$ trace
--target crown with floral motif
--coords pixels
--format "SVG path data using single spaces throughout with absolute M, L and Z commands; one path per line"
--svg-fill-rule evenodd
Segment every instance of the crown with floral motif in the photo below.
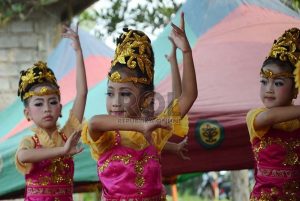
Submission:
M 129 29 L 125 28 L 123 33 L 120 36 L 117 41 L 117 46 L 115 52 L 114 58 L 112 62 L 111 68 L 112 72 L 116 66 L 121 66 L 117 64 L 122 64 L 121 67 L 136 71 L 140 71 L 142 76 L 136 77 L 126 77 L 122 78 L 120 72 L 115 71 L 108 76 L 109 80 L 116 82 L 131 82 L 144 84 L 148 85 L 153 83 L 154 66 L 153 53 L 150 39 L 148 38 L 146 34 L 141 31 Z
M 47 63 L 40 61 L 36 63 L 25 71 L 21 71 L 20 74 L 19 86 L 18 91 L 18 97 L 19 95 L 22 101 L 32 96 L 36 95 L 40 96 L 45 95 L 55 94 L 60 95 L 59 88 L 56 78 L 53 72 L 50 68 L 47 67 Z M 42 84 L 43 83 L 49 83 L 57 88 L 58 89 L 51 90 L 44 87 L 43 86 L 39 92 L 30 91 L 30 89 L 34 86 L 38 84 Z
M 282 36 L 281 36 L 276 40 L 274 42 L 268 57 L 266 58 L 275 58 L 279 59 L 284 62 L 286 61 L 291 63 L 295 68 L 294 73 L 293 71 L 295 81 L 295 85 L 299 90 L 300 82 L 300 30 L 297 28 L 293 28 L 286 30 Z

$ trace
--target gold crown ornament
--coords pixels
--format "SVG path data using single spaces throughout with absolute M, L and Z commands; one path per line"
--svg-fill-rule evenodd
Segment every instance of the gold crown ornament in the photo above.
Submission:
M 153 53 L 150 39 L 147 36 L 147 35 L 140 31 L 127 29 L 125 28 L 123 32 L 118 39 L 114 57 L 111 67 L 111 72 L 108 76 L 109 80 L 113 82 L 131 82 L 145 84 L 147 85 L 152 84 L 153 80 L 154 68 Z M 122 68 L 125 68 L 136 71 L 140 71 L 141 76 L 134 77 L 121 77 L 120 72 L 113 70 L 117 66 L 121 66 L 117 64 L 121 64 Z
M 260 75 L 265 78 L 269 78 L 274 79 L 282 77 L 285 78 L 294 78 L 294 75 L 291 73 L 287 72 L 275 73 L 272 71 L 268 69 L 265 70 L 261 69 Z
M 55 94 L 60 95 L 60 91 L 58 90 L 53 90 L 46 87 L 42 87 L 39 91 L 29 91 L 25 93 L 23 98 L 24 100 L 30 97 L 35 96 L 42 96 Z
M 300 83 L 300 34 L 300 30 L 297 28 L 292 28 L 287 30 L 286 30 L 282 36 L 281 36 L 276 40 L 275 40 L 273 44 L 270 52 L 268 58 L 276 58 L 281 60 L 282 61 L 289 61 L 295 68 L 293 75 L 289 73 L 282 73 L 285 74 L 280 76 L 287 77 L 294 77 L 295 83 L 295 87 L 299 89 Z
M 18 97 L 19 95 L 22 101 L 23 101 L 28 98 L 35 95 L 40 96 L 54 94 L 60 95 L 59 88 L 56 78 L 53 72 L 50 68 L 47 67 L 47 63 L 40 61 L 39 61 L 25 71 L 21 71 L 20 74 L 19 86 L 18 91 Z M 42 87 L 39 91 L 35 92 L 36 91 L 30 91 L 30 89 L 34 86 L 38 84 L 42 84 L 43 83 L 48 83 L 52 85 L 58 89 L 51 90 L 46 87 Z

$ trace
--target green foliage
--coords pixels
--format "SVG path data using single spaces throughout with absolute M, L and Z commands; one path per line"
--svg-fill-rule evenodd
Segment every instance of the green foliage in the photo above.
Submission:
M 73 197 L 74 201 L 92 201 L 99 200 L 100 198 L 99 192 L 87 192 L 85 193 L 79 193 L 73 194 Z
M 299 12 L 300 8 L 300 0 L 279 0 L 282 2 L 286 5 L 290 7 L 292 9 L 298 12 Z
M 95 8 L 88 9 L 82 13 L 79 17 L 79 21 L 81 22 L 81 26 L 84 26 L 88 29 L 93 29 L 97 37 L 105 37 L 113 35 L 117 35 L 116 31 L 120 31 L 122 27 L 127 26 L 131 28 L 142 29 L 140 30 L 147 29 L 153 34 L 156 30 L 165 26 L 170 22 L 170 19 L 174 13 L 176 13 L 181 6 L 181 3 L 176 3 L 176 0 L 152 0 L 136 1 L 134 6 L 131 0 L 112 0 L 109 2 L 110 6 L 109 7 L 96 10 Z M 96 29 L 94 25 L 101 23 L 101 27 Z
M 147 31 L 153 33 L 157 30 L 165 26 L 169 23 L 171 18 L 174 13 L 176 13 L 182 4 L 175 0 L 144 0 L 134 1 L 134 3 L 130 0 L 112 0 L 105 3 L 110 5 L 106 8 L 102 8 L 97 10 L 94 8 L 90 8 L 81 13 L 79 17 L 79 21 L 81 21 L 81 26 L 82 26 L 89 30 L 93 30 L 95 35 L 100 38 L 104 39 L 108 37 L 112 36 L 116 37 L 119 33 L 123 26 L 127 26 L 134 29 L 140 29 L 142 30 L 147 29 Z M 282 2 L 294 10 L 299 12 L 300 6 L 300 0 L 273 0 L 276 1 L 280 1 Z M 99 0 L 100 2 L 106 0 Z
M 40 9 L 44 6 L 52 3 L 58 1 L 56 0 L 25 0 L 27 1 L 21 0 L 1 0 L 0 3 L 0 25 L 4 25 L 8 23 L 11 20 L 15 18 L 19 19 L 24 20 L 35 10 L 39 10 Z
M 0 1 L 0 23 L 1 25 L 5 24 L 11 19 L 16 16 L 18 16 L 21 18 L 23 18 L 23 13 L 25 9 L 25 7 L 23 4 L 19 3 L 12 3 L 12 2 L 8 0 L 3 0 L 5 1 Z

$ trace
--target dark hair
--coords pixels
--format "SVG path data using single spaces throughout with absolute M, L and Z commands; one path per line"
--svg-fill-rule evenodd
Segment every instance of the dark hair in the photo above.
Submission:
M 293 73 L 293 72 L 295 68 L 295 66 L 289 61 L 283 61 L 278 58 L 269 57 L 263 62 L 262 67 L 263 68 L 267 65 L 271 64 L 275 64 L 276 65 L 281 69 L 285 71 L 287 71 Z

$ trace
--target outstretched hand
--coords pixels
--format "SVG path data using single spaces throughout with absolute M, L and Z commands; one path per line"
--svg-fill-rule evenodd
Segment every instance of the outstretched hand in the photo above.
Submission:
M 61 34 L 63 38 L 68 38 L 72 40 L 73 41 L 72 45 L 75 51 L 81 50 L 81 49 L 78 33 L 78 27 L 79 23 L 77 23 L 76 26 L 75 32 L 72 28 L 68 27 L 65 25 L 62 26 L 62 34 Z
M 64 154 L 67 155 L 74 155 L 83 151 L 83 147 L 77 145 L 79 145 L 79 142 L 78 144 L 81 134 L 81 130 L 79 131 L 77 131 L 72 134 L 67 140 L 64 146 Z
M 177 151 L 176 151 L 178 156 L 182 159 L 185 160 L 190 160 L 191 158 L 185 155 L 188 151 L 187 147 L 188 145 L 188 137 L 185 137 L 184 140 L 183 140 L 179 143 L 177 145 Z
M 173 28 L 171 32 L 170 37 L 176 46 L 184 52 L 189 52 L 191 50 L 190 45 L 186 36 L 185 29 L 184 13 L 182 12 L 181 14 L 180 27 L 176 26 L 175 24 L 171 23 L 172 28 Z

